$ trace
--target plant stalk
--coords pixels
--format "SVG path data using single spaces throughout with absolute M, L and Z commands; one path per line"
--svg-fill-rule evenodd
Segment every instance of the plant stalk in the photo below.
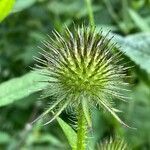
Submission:
M 90 24 L 93 26 L 95 26 L 94 16 L 93 13 L 92 4 L 91 0 L 85 0 L 88 13 L 89 17 Z
M 78 115 L 78 122 L 77 137 L 77 150 L 85 150 L 86 148 L 86 143 L 87 129 L 87 122 L 85 117 L 84 114 L 83 110 L 82 105 L 79 105 L 78 108 L 78 113 L 77 111 Z

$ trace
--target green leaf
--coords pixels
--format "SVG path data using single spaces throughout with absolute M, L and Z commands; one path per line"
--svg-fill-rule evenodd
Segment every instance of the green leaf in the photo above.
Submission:
M 137 85 L 132 88 L 132 93 L 130 93 L 131 101 L 129 104 L 128 109 L 124 104 L 122 108 L 124 110 L 126 118 L 129 121 L 127 122 L 132 122 L 133 126 L 134 126 L 137 128 L 136 132 L 132 132 L 132 134 L 131 135 L 131 130 L 125 130 L 125 138 L 130 145 L 132 145 L 133 149 L 136 147 L 142 147 L 146 143 L 150 143 L 150 135 L 148 131 L 149 131 L 150 123 L 149 117 L 150 111 L 150 90 L 149 85 L 145 84 L 145 82 L 141 81 L 139 81 Z
M 136 26 L 142 31 L 150 31 L 150 27 L 144 19 L 137 13 L 133 10 L 131 9 L 129 9 L 129 13 Z
M 46 83 L 41 82 L 37 82 L 43 80 L 43 76 L 40 75 L 36 72 L 31 72 L 19 78 L 12 79 L 8 81 L 1 84 L 0 87 L 0 106 L 8 105 L 9 104 L 15 102 L 15 101 L 28 96 L 33 93 L 37 91 L 38 91 L 46 86 Z
M 11 140 L 11 138 L 9 134 L 5 132 L 1 131 L 0 132 L 0 144 L 6 144 L 10 142 Z
M 68 140 L 70 145 L 72 148 L 73 149 L 75 149 L 76 146 L 77 136 L 76 132 L 65 122 L 60 118 L 58 116 L 57 120 L 63 131 Z
M 121 50 L 133 61 L 138 65 L 139 65 L 141 69 L 143 69 L 147 71 L 147 73 L 150 73 L 150 33 L 141 33 L 137 34 L 128 36 L 125 38 L 116 35 L 115 38 L 115 42 L 116 40 L 121 47 Z
M 15 0 L 0 0 L 0 22 L 9 14 L 14 4 Z
M 56 145 L 60 147 L 64 146 L 63 145 L 57 138 L 49 133 L 46 133 L 40 134 L 37 136 L 38 135 L 33 132 L 31 132 L 30 135 L 28 135 L 26 143 L 27 142 L 29 146 L 29 144 L 40 143 L 50 143 L 54 145 Z M 37 132 L 39 131 L 34 131 Z
M 13 13 L 21 11 L 27 8 L 28 8 L 34 4 L 37 0 L 17 0 L 12 11 Z

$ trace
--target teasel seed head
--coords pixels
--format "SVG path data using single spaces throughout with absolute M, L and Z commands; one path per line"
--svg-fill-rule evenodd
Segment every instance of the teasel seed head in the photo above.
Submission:
M 106 140 L 99 145 L 98 146 L 97 150 L 109 150 L 107 149 L 112 150 L 125 150 L 130 149 L 128 145 L 124 140 L 125 139 L 121 139 L 115 138 L 116 139 L 111 138 L 108 140 Z
M 44 48 L 41 48 L 42 50 L 41 54 L 42 58 L 35 58 L 38 63 L 36 66 L 36 70 L 41 73 L 44 77 L 48 77 L 46 81 L 48 85 L 44 90 L 46 96 L 50 96 L 55 95 L 57 99 L 53 103 L 42 115 L 38 117 L 35 121 L 43 117 L 48 113 L 53 111 L 54 115 L 52 119 L 44 124 L 48 124 L 58 117 L 63 110 L 68 106 L 74 107 L 76 109 L 81 104 L 86 118 L 89 125 L 91 125 L 90 117 L 91 115 L 90 111 L 92 106 L 99 106 L 110 113 L 114 117 L 123 125 L 128 126 L 118 117 L 117 113 L 121 112 L 113 107 L 114 103 L 114 99 L 119 99 L 124 100 L 125 98 L 120 91 L 124 90 L 123 88 L 126 83 L 124 83 L 124 78 L 126 78 L 126 69 L 121 63 L 123 53 L 119 52 L 113 53 L 116 48 L 116 44 L 111 41 L 111 38 L 107 38 L 109 33 L 103 36 L 102 31 L 97 32 L 95 27 L 86 27 L 83 25 L 80 27 L 74 27 L 74 33 L 72 33 L 66 26 L 65 31 L 65 35 L 62 35 L 55 30 L 53 32 L 54 38 L 50 38 L 50 40 L 44 42 Z M 58 108 L 56 112 L 54 111 L 56 107 Z

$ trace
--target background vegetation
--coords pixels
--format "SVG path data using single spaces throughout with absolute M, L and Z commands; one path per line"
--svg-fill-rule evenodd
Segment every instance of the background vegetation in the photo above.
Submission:
M 5 150 L 37 150 L 58 150 L 69 149 L 68 141 L 64 134 L 62 129 L 69 131 L 71 129 L 67 126 L 63 126 L 62 120 L 58 120 L 63 127 L 61 128 L 56 120 L 50 125 L 44 126 L 39 122 L 32 127 L 28 124 L 32 121 L 47 107 L 51 98 L 39 100 L 40 92 L 33 93 L 46 85 L 42 85 L 34 81 L 40 79 L 40 76 L 30 72 L 34 63 L 33 56 L 39 56 L 37 46 L 42 44 L 40 42 L 46 38 L 47 34 L 51 35 L 51 31 L 55 28 L 62 33 L 65 25 L 71 28 L 74 21 L 77 24 L 85 23 L 89 22 L 106 31 L 111 30 L 115 36 L 114 40 L 118 42 L 121 46 L 121 50 L 126 52 L 124 56 L 126 61 L 130 61 L 130 65 L 135 66 L 127 73 L 133 77 L 129 80 L 131 87 L 130 98 L 129 103 L 119 104 L 119 108 L 125 112 L 120 116 L 130 125 L 137 128 L 137 130 L 133 130 L 125 128 L 120 125 L 111 117 L 107 113 L 94 109 L 93 118 L 94 125 L 93 136 L 90 141 L 90 145 L 97 143 L 99 143 L 109 137 L 118 137 L 125 140 L 133 150 L 150 150 L 150 84 L 150 0 L 93 0 L 91 5 L 90 0 L 16 0 L 13 8 L 11 14 L 0 23 L 0 107 L 0 149 Z M 62 119 L 69 123 L 73 120 L 73 119 L 69 113 L 65 112 L 61 115 Z M 3 16 L 0 16 L 1 20 L 5 17 L 5 13 Z

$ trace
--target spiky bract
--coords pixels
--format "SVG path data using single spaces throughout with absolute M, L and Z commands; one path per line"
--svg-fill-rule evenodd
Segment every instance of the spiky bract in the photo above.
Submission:
M 100 144 L 100 146 L 98 146 L 98 150 L 128 150 L 129 148 L 127 144 L 124 140 L 118 139 L 114 139 L 114 141 L 111 137 L 110 140 L 106 140 L 105 142 Z
M 117 98 L 124 99 L 124 96 L 120 92 L 121 88 L 118 88 L 124 84 L 123 79 L 125 76 L 124 72 L 125 68 L 119 64 L 121 59 L 121 52 L 114 53 L 113 49 L 117 48 L 115 44 L 111 42 L 111 38 L 107 39 L 107 33 L 104 37 L 101 31 L 98 33 L 94 27 L 90 27 L 88 28 L 83 26 L 80 28 L 78 27 L 74 29 L 74 34 L 67 28 L 65 30 L 65 36 L 63 36 L 56 31 L 53 32 L 54 38 L 52 38 L 48 41 L 44 41 L 45 48 L 43 49 L 41 54 L 43 58 L 35 58 L 40 63 L 36 67 L 42 74 L 48 78 L 46 82 L 50 84 L 44 91 L 46 92 L 47 96 L 54 95 L 58 98 L 50 107 L 45 113 L 40 116 L 41 117 L 51 111 L 57 106 L 59 108 L 52 119 L 48 123 L 56 118 L 66 107 L 70 105 L 76 108 L 80 103 L 82 106 L 86 117 L 88 122 L 90 122 L 89 111 L 92 105 L 98 105 L 110 112 L 118 121 L 124 124 L 118 117 L 115 112 L 119 111 L 113 108 L 111 99 L 115 97 Z

